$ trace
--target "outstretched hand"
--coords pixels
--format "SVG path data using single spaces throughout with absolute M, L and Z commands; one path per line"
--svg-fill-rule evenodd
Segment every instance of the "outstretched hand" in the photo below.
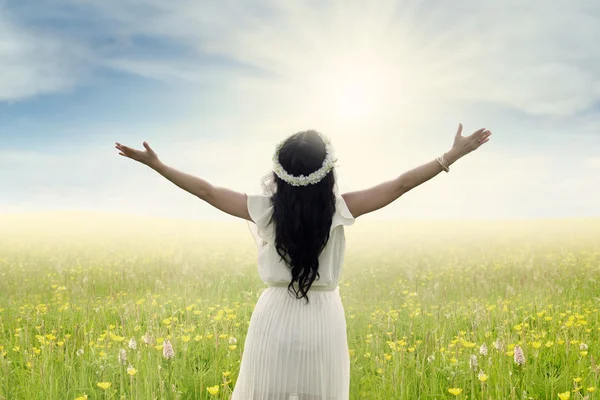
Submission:
M 156 166 L 159 162 L 158 156 L 150 146 L 144 140 L 143 145 L 146 150 L 137 150 L 121 144 L 117 142 L 115 148 L 119 150 L 119 155 L 124 156 L 139 162 L 148 166 L 152 167 Z
M 474 132 L 470 135 L 465 137 L 461 135 L 463 126 L 459 123 L 458 129 L 454 139 L 453 149 L 457 151 L 460 156 L 463 156 L 477 149 L 482 145 L 488 141 L 491 135 L 491 131 L 484 128 L 479 129 Z

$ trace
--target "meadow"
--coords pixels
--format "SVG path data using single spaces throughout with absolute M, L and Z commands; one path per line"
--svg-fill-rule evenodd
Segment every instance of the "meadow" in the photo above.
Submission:
M 250 315 L 264 285 L 257 276 L 255 245 L 244 221 L 233 218 L 230 222 L 181 221 L 72 212 L 0 216 L 0 399 L 228 399 L 235 383 Z M 600 219 L 540 221 L 358 221 L 346 229 L 347 253 L 340 290 L 346 314 L 351 365 L 351 399 L 596 399 L 600 390 Z

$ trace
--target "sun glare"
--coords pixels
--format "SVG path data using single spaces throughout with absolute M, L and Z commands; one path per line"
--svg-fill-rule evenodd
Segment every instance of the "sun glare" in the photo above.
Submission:
M 370 89 L 364 82 L 356 81 L 351 81 L 343 85 L 339 93 L 339 101 L 338 112 L 339 116 L 348 118 L 359 117 L 369 114 L 370 112 L 369 108 L 372 107 L 374 99 L 371 98 Z
M 374 116 L 383 99 L 386 75 L 382 66 L 338 62 L 333 64 L 318 77 L 314 77 L 316 88 L 322 103 L 321 111 L 325 113 L 331 118 L 343 121 L 350 121 L 363 120 Z

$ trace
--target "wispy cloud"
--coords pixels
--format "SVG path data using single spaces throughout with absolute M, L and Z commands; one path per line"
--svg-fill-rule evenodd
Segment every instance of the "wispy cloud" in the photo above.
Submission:
M 42 31 L 38 32 L 31 28 L 19 24 L 18 19 L 4 3 L 0 1 L 0 67 L 0 101 L 20 100 L 44 94 L 59 92 L 71 89 L 84 80 L 86 68 L 83 54 L 78 54 L 79 49 L 71 47 L 59 37 L 54 37 Z
M 261 87 L 273 91 L 282 83 L 314 92 L 345 70 L 354 73 L 362 67 L 365 74 L 384 76 L 382 92 L 401 93 L 415 100 L 425 101 L 432 98 L 492 102 L 532 114 L 569 115 L 588 109 L 600 100 L 600 55 L 593 51 L 595 38 L 600 34 L 600 11 L 596 2 L 589 0 L 554 2 L 551 8 L 543 1 L 463 2 L 456 5 L 441 1 L 323 2 L 319 3 L 263 1 L 186 2 L 91 0 L 65 0 L 51 3 L 38 2 L 38 7 L 26 10 L 39 16 L 50 11 L 65 28 L 53 26 L 52 31 L 68 43 L 49 41 L 38 43 L 31 36 L 10 27 L 10 16 L 3 24 L 11 37 L 20 37 L 17 52 L 21 67 L 34 52 L 47 62 L 39 64 L 52 68 L 74 42 L 95 56 L 96 66 L 115 68 L 153 78 L 197 81 L 227 76 L 223 86 L 236 83 L 248 86 L 258 70 L 269 74 L 258 77 Z M 39 90 L 57 90 L 66 86 L 71 74 L 45 74 L 31 65 L 20 73 L 39 78 L 55 76 Z M 159 51 L 154 56 L 136 41 L 140 38 L 169 43 L 179 51 L 165 55 Z M 82 36 L 85 40 L 66 36 L 75 22 L 74 17 L 81 17 L 97 30 Z M 234 70 L 201 61 L 217 55 L 257 70 Z M 9 96 L 30 96 L 37 92 L 32 88 L 19 90 L 16 85 Z M 69 6 L 73 13 L 56 16 L 58 8 Z M 393 96 L 387 94 L 385 105 L 396 104 Z
M 449 149 L 456 123 L 465 122 L 465 134 L 482 125 L 496 132 L 486 149 L 454 166 L 452 173 L 407 195 L 400 204 L 380 213 L 382 217 L 468 216 L 585 215 L 596 213 L 600 192 L 585 185 L 597 176 L 600 126 L 600 56 L 595 41 L 600 35 L 600 5 L 592 0 L 532 1 L 447 2 L 439 0 L 326 1 L 318 2 L 265 0 L 204 2 L 145 0 L 0 1 L 0 102 L 38 100 L 39 95 L 100 88 L 107 91 L 131 77 L 164 84 L 142 92 L 119 87 L 118 111 L 126 116 L 128 103 L 137 106 L 137 120 L 113 119 L 107 110 L 102 121 L 89 122 L 87 114 L 68 126 L 69 114 L 60 126 L 72 132 L 111 130 L 91 144 L 60 148 L 0 150 L 0 187 L 4 188 L 1 209 L 44 207 L 86 208 L 218 216 L 152 173 L 117 158 L 109 143 L 116 139 L 135 146 L 149 139 L 168 163 L 218 184 L 242 191 L 257 191 L 259 178 L 268 170 L 274 144 L 288 134 L 311 127 L 329 134 L 340 155 L 341 190 L 359 189 L 393 177 Z M 84 102 L 75 110 L 93 115 L 99 105 Z M 165 118 L 174 108 L 187 110 L 174 122 Z M 52 136 L 41 117 L 37 131 Z M 145 113 L 148 98 L 163 99 Z M 113 91 L 101 105 L 109 109 Z M 120 80 L 105 78 L 115 72 Z

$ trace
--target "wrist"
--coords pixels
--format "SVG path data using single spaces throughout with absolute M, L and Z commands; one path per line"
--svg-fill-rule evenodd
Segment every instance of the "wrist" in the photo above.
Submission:
M 151 168 L 160 173 L 161 171 L 165 166 L 160 160 L 156 159 L 156 160 L 149 162 L 147 165 Z
M 453 146 L 448 152 L 444 153 L 445 158 L 450 166 L 451 163 L 452 164 L 462 157 L 462 156 Z

